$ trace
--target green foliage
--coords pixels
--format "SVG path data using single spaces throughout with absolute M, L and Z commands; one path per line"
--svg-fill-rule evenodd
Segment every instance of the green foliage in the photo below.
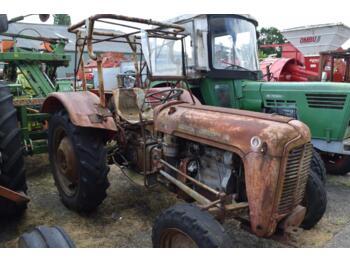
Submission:
M 276 44 L 282 44 L 286 42 L 285 38 L 283 36 L 277 28 L 273 27 L 265 28 L 263 26 L 259 32 L 259 37 L 258 41 L 259 49 L 261 45 Z M 265 58 L 270 55 L 275 54 L 279 57 L 281 56 L 281 51 L 280 49 L 272 48 L 265 48 L 259 50 L 259 58 L 261 59 Z
M 69 26 L 71 25 L 71 19 L 69 15 L 67 14 L 56 14 L 52 15 L 54 16 L 54 24 L 58 25 L 62 25 Z
M 265 28 L 263 26 L 259 32 L 260 35 L 258 41 L 259 45 L 274 44 L 281 44 L 285 42 L 285 40 L 283 36 L 277 28 L 273 27 Z
M 269 56 L 265 53 L 264 52 L 263 50 L 259 49 L 258 51 L 258 55 L 259 61 L 263 60 Z

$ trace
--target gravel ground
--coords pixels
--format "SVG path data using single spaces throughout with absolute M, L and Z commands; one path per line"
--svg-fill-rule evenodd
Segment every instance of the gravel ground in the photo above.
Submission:
M 151 230 L 154 219 L 162 210 L 176 203 L 178 200 L 161 187 L 150 190 L 134 185 L 118 172 L 118 168 L 112 166 L 109 175 L 111 185 L 108 191 L 108 197 L 94 213 L 88 215 L 78 214 L 67 209 L 60 201 L 50 171 L 47 156 L 28 157 L 26 161 L 29 192 L 31 199 L 28 209 L 24 216 L 16 221 L 2 221 L 0 236 L 0 247 L 15 247 L 18 236 L 38 225 L 60 225 L 68 232 L 78 247 L 151 247 Z M 348 202 L 350 194 L 350 176 L 329 176 L 327 181 L 328 203 L 327 211 L 324 217 L 314 229 L 300 232 L 293 240 L 283 244 L 270 239 L 260 239 L 240 229 L 236 222 L 230 220 L 224 225 L 232 238 L 235 247 L 284 247 L 293 245 L 299 247 L 350 247 L 350 240 L 346 232 L 350 232 L 350 206 Z

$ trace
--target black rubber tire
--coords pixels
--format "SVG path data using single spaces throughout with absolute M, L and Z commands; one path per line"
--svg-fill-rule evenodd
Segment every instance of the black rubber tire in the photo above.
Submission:
M 106 197 L 106 191 L 109 186 L 108 177 L 109 167 L 107 164 L 107 152 L 105 148 L 104 137 L 103 131 L 95 129 L 78 127 L 72 124 L 65 110 L 62 110 L 55 113 L 51 118 L 49 123 L 48 146 L 50 163 L 56 186 L 59 192 L 62 201 L 66 207 L 79 212 L 90 212 L 96 209 L 103 201 Z M 76 159 L 77 171 L 79 180 L 76 193 L 72 196 L 67 195 L 62 188 L 58 178 L 54 163 L 54 151 L 55 143 L 53 142 L 55 131 L 59 127 L 64 129 L 67 136 L 72 143 Z
M 350 172 L 350 156 L 348 155 L 340 155 L 330 156 L 329 154 L 325 153 L 323 154 L 322 155 L 323 159 L 328 173 L 334 175 L 345 175 Z
M 189 236 L 196 244 L 199 248 L 215 248 L 232 247 L 232 243 L 231 239 L 227 234 L 221 224 L 211 216 L 208 212 L 200 210 L 197 206 L 189 204 L 179 204 L 167 209 L 158 216 L 154 224 L 152 231 L 152 237 L 153 247 L 158 248 L 163 247 L 161 241 L 164 230 L 171 229 L 175 229 L 180 230 Z
M 27 188 L 26 184 L 23 151 L 21 143 L 20 131 L 18 127 L 16 112 L 16 110 L 13 105 L 13 99 L 9 88 L 0 84 L 0 151 L 1 155 L 0 160 L 0 185 L 15 191 L 26 193 Z M 0 217 L 10 217 L 17 216 L 23 213 L 27 206 L 26 204 L 22 204 L 18 205 L 5 198 L 0 198 Z
M 322 158 L 318 152 L 314 149 L 313 150 L 313 154 L 311 162 L 311 168 L 318 176 L 324 185 L 326 183 L 326 179 L 327 173 L 325 165 Z
M 311 170 L 307 183 L 305 193 L 305 197 L 302 204 L 306 207 L 306 214 L 304 220 L 300 226 L 305 229 L 310 229 L 314 227 L 321 219 L 326 211 L 327 201 L 327 196 L 324 184 L 321 181 L 317 175 Z
M 43 226 L 39 226 L 30 232 L 25 233 L 19 238 L 18 245 L 19 248 L 75 248 L 75 244 L 66 232 L 60 227 L 56 226 L 52 227 Z
M 0 33 L 5 32 L 8 30 L 8 22 L 7 15 L 5 14 L 0 14 Z

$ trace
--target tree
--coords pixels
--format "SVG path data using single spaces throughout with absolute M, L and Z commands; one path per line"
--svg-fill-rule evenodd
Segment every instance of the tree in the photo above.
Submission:
M 54 16 L 54 24 L 58 25 L 62 25 L 69 26 L 71 25 L 71 19 L 69 15 L 67 14 L 56 14 L 52 15 Z
M 278 29 L 274 27 L 264 28 L 263 26 L 259 32 L 259 37 L 258 41 L 259 49 L 260 49 L 259 56 L 261 58 L 267 57 L 269 55 L 273 54 L 277 54 L 277 58 L 281 56 L 281 51 L 280 49 L 276 50 L 276 48 L 263 48 L 265 49 L 260 48 L 262 45 L 275 44 L 282 44 L 286 42 L 286 40 Z

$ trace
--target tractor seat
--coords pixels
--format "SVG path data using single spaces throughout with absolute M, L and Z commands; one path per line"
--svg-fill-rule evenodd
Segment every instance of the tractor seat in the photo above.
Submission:
M 120 88 L 113 90 L 114 101 L 117 115 L 122 119 L 126 121 L 131 124 L 135 124 L 140 123 L 140 118 L 141 108 L 143 106 L 142 119 L 148 121 L 153 121 L 153 111 L 149 104 L 144 104 L 145 97 L 145 93 L 143 89 L 139 88 L 123 89 L 125 88 Z

